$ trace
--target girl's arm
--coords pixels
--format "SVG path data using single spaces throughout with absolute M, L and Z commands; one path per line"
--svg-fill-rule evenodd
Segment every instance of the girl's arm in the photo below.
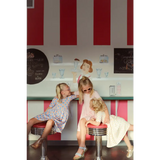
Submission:
M 79 91 L 78 91 L 71 92 L 71 95 L 76 95 L 78 99 L 79 97 Z
M 100 122 L 98 122 L 92 119 L 92 120 L 87 121 L 86 124 L 86 128 L 89 123 L 95 125 L 95 126 L 99 126 L 100 124 Z
M 109 124 L 110 122 L 110 117 L 108 109 L 104 101 L 102 100 L 105 106 L 106 106 L 105 111 L 105 115 L 106 115 L 104 120 L 104 124 L 105 123 Z

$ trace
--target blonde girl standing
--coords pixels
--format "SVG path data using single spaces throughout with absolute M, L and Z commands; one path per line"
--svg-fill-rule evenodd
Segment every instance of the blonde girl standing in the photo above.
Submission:
M 95 118 L 95 113 L 90 107 L 90 100 L 95 97 L 97 98 L 101 98 L 100 97 L 98 93 L 98 92 L 93 89 L 93 85 L 89 78 L 84 76 L 80 80 L 78 84 L 78 91 L 74 93 L 77 95 L 79 95 L 79 103 L 82 104 L 82 100 L 84 101 L 83 108 L 82 106 L 82 111 L 79 122 L 77 132 L 77 138 L 79 146 L 77 152 L 73 158 L 74 159 L 79 159 L 83 157 L 84 157 L 84 153 L 85 153 L 87 149 L 85 145 L 85 141 L 86 137 L 87 129 L 86 125 L 85 125 L 87 121 L 93 118 Z M 105 108 L 105 123 L 109 123 L 110 122 L 109 113 L 106 105 Z
M 133 131 L 133 125 L 130 124 L 122 118 L 117 116 L 111 115 L 110 116 L 110 124 L 106 123 L 108 127 L 107 130 L 107 147 L 111 147 L 116 146 L 124 137 L 124 140 L 128 148 L 127 158 L 130 158 L 132 156 L 133 152 L 133 147 L 130 142 L 128 136 L 126 134 L 127 131 Z M 96 114 L 96 119 L 94 119 L 87 121 L 86 125 L 86 127 L 88 123 L 90 123 L 94 125 L 99 126 L 101 122 L 104 123 L 105 113 L 105 107 L 104 103 L 101 98 L 94 98 L 90 100 L 90 107 Z
M 27 124 L 27 137 L 32 127 L 32 126 L 37 123 L 44 122 L 42 121 L 47 121 L 46 126 L 41 137 L 33 144 L 31 146 L 36 149 L 40 147 L 43 141 L 43 139 L 47 138 L 47 137 L 51 130 L 54 125 L 54 131 L 61 133 L 65 126 L 69 116 L 69 105 L 70 101 L 78 97 L 79 96 L 73 95 L 71 95 L 71 92 L 69 86 L 65 83 L 61 83 L 56 86 L 56 94 L 57 96 L 53 98 L 53 99 L 49 106 L 45 111 L 45 112 L 39 115 L 38 115 L 31 119 L 29 121 Z

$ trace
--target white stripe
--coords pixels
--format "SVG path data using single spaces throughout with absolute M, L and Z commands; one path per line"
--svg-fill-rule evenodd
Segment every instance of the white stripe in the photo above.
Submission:
M 115 48 L 118 47 L 127 46 L 127 0 L 119 0 L 121 1 L 115 0 L 111 0 L 111 45 L 115 47 Z
M 44 102 L 42 101 L 28 101 L 28 121 L 35 116 L 44 112 Z M 28 139 L 29 140 L 37 140 L 39 136 L 33 135 L 34 134 L 29 134 Z
M 133 101 L 128 101 L 128 121 L 130 124 L 134 124 L 133 117 Z M 128 136 L 130 140 L 134 140 L 133 134 L 135 133 L 133 131 L 129 131 L 128 134 Z
M 54 53 L 55 46 L 57 48 L 59 46 L 60 42 L 60 1 L 58 0 L 49 0 L 45 1 L 44 2 L 44 38 L 45 52 L 48 53 L 52 54 L 52 52 L 54 56 L 55 52 L 57 54 L 56 50 Z M 52 62 L 53 60 L 53 55 L 51 58 Z M 44 46 L 43 47 L 44 49 Z
M 84 46 L 82 47 L 86 46 L 88 47 L 89 46 L 93 46 L 93 0 L 78 0 L 77 3 L 77 45 L 80 46 Z

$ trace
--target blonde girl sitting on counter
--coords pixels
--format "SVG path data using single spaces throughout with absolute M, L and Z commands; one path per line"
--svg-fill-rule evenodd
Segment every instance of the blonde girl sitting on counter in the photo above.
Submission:
M 108 127 L 107 130 L 107 147 L 112 147 L 118 145 L 123 138 L 124 138 L 124 142 L 125 142 L 128 148 L 127 158 L 130 158 L 132 156 L 133 152 L 133 147 L 130 142 L 128 136 L 126 134 L 127 131 L 133 131 L 133 125 L 130 124 L 122 118 L 117 116 L 111 115 L 110 116 L 110 123 L 105 123 Z M 96 114 L 96 119 L 92 119 L 86 122 L 86 126 L 90 123 L 94 125 L 99 126 L 101 122 L 104 123 L 104 122 L 105 114 L 105 106 L 106 106 L 104 102 L 103 102 L 101 98 L 94 98 L 90 100 L 90 107 Z

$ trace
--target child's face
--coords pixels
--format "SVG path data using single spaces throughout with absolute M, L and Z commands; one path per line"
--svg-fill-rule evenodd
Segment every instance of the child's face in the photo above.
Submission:
M 82 69 L 85 74 L 88 74 L 90 67 L 90 65 L 85 62 L 84 61 L 82 68 Z
M 82 85 L 82 92 L 87 94 L 91 94 L 89 93 L 93 90 L 92 89 L 90 85 Z
M 66 85 L 67 86 L 63 86 L 63 90 L 62 91 L 64 95 L 69 96 L 71 95 L 70 88 L 70 87 Z

